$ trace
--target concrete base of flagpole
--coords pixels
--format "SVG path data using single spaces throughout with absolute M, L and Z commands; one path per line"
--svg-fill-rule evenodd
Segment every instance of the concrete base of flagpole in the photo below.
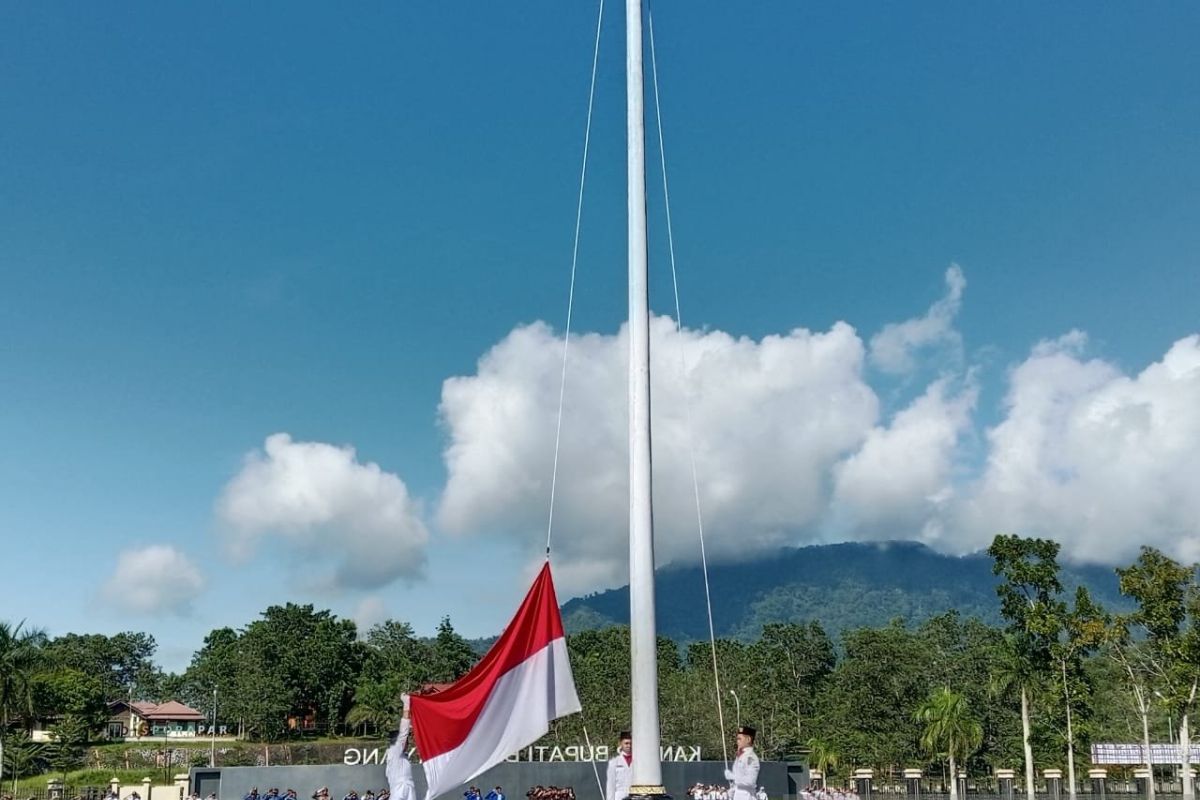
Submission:
M 672 800 L 671 796 L 667 793 L 664 786 L 651 786 L 633 785 L 627 800 Z

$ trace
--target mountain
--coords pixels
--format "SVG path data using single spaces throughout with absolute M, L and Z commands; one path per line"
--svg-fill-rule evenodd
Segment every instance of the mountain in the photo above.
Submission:
M 790 548 L 754 561 L 710 567 L 709 576 L 716 636 L 753 640 L 766 623 L 818 620 L 832 636 L 850 628 L 883 626 L 898 616 L 915 623 L 952 609 L 994 625 L 1002 624 L 990 557 L 982 553 L 960 556 L 942 555 L 915 542 L 847 543 Z M 708 639 L 702 570 L 698 567 L 667 567 L 657 569 L 656 596 L 658 633 L 678 641 Z M 564 624 L 569 632 L 629 623 L 629 594 L 627 586 L 570 600 L 562 608 Z M 1064 565 L 1060 577 L 1070 595 L 1078 585 L 1085 585 L 1105 608 L 1128 609 L 1129 601 L 1121 596 L 1113 568 L 1087 565 Z

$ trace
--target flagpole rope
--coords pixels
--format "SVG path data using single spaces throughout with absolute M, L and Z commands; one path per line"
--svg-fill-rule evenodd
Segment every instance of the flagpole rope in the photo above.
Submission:
M 674 296 L 676 332 L 679 343 L 679 365 L 686 420 L 686 440 L 691 474 L 700 548 L 714 682 L 718 716 L 719 738 L 722 744 L 723 758 L 727 767 L 729 762 L 723 713 L 723 706 L 715 637 L 710 586 L 705 545 L 702 508 L 695 454 L 693 416 L 688 388 L 686 356 L 682 330 L 682 319 L 671 216 L 657 67 L 653 17 L 650 0 L 646 0 L 656 123 L 660 156 L 668 244 Z
M 603 785 L 599 776 L 594 755 L 594 749 L 591 743 L 586 724 L 582 726 L 586 746 L 587 746 L 594 775 L 601 800 L 605 800 L 605 794 Z
M 556 424 L 545 551 L 547 561 L 550 555 L 560 450 L 569 347 L 581 228 L 582 211 L 587 172 L 600 40 L 605 0 L 600 0 L 596 28 L 587 109 L 586 121 L 573 242 L 569 287 Z

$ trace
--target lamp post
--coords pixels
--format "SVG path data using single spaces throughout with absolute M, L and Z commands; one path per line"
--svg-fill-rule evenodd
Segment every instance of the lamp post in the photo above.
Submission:
M 216 686 L 213 690 L 212 720 L 210 730 L 210 768 L 215 768 L 215 743 L 216 733 L 217 711 L 217 698 L 218 694 Z
M 737 694 L 735 690 L 729 689 L 730 693 L 733 697 L 735 701 L 736 715 L 737 725 L 740 730 L 741 725 L 740 708 L 740 701 Z
M 1156 690 L 1152 693 L 1157 697 L 1167 706 L 1168 714 L 1168 727 L 1169 741 L 1173 746 L 1176 742 L 1174 730 L 1173 710 L 1167 703 L 1167 699 L 1162 693 Z
M 1167 706 L 1168 714 L 1168 731 L 1169 741 L 1175 753 L 1177 760 L 1182 757 L 1182 749 L 1176 749 L 1176 743 L 1173 713 L 1173 709 L 1169 706 L 1167 698 L 1158 690 L 1154 690 L 1153 694 Z M 1171 771 L 1176 772 L 1178 767 L 1174 766 Z M 1182 778 L 1186 780 L 1187 776 Z

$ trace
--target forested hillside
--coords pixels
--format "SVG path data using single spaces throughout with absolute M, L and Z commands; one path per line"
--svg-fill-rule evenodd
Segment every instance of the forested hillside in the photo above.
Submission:
M 819 621 L 832 636 L 853 628 L 884 626 L 897 617 L 917 623 L 954 609 L 963 617 L 976 617 L 993 626 L 1002 623 L 991 559 L 982 553 L 959 557 L 943 555 L 915 542 L 893 542 L 876 544 L 846 543 L 789 549 L 757 561 L 709 567 L 716 635 L 747 640 L 756 639 L 766 623 Z M 702 573 L 698 567 L 680 568 L 665 567 L 657 572 L 658 633 L 684 641 L 708 638 Z M 567 602 L 562 609 L 569 632 L 627 623 L 630 609 L 627 586 Z M 1128 605 L 1119 594 L 1115 572 L 1109 567 L 1064 565 L 1061 578 L 1068 591 L 1084 584 L 1103 605 L 1117 610 Z

